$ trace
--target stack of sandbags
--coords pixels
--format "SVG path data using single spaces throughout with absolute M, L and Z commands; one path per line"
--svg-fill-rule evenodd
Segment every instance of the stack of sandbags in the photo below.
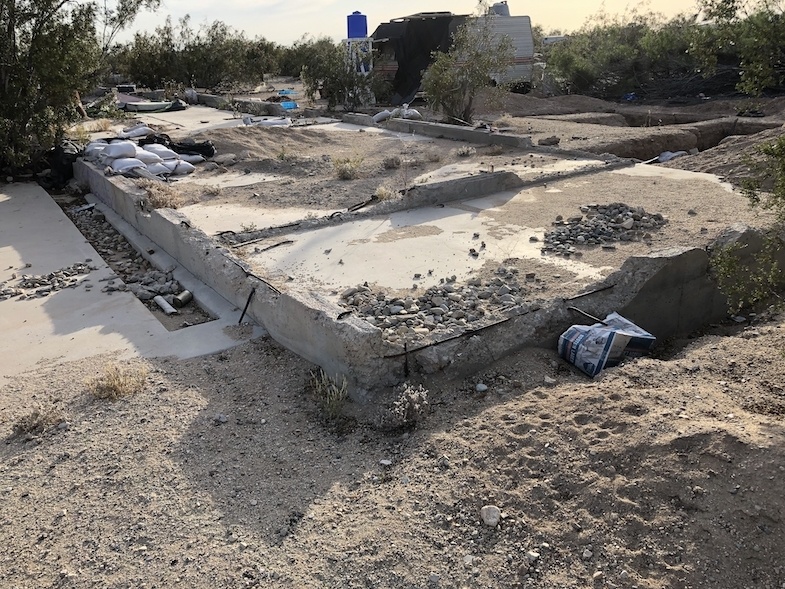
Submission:
M 160 144 L 148 144 L 144 148 L 129 140 L 98 140 L 92 142 L 85 148 L 84 157 L 89 161 L 93 161 L 105 167 L 105 173 L 110 174 L 124 174 L 139 169 L 143 169 L 148 173 L 155 176 L 186 175 L 192 173 L 195 169 L 194 164 L 206 161 L 202 155 L 179 154 Z

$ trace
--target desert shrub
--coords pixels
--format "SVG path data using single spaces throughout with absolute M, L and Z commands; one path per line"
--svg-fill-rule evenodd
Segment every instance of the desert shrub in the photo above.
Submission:
M 412 385 L 409 381 L 395 387 L 393 392 L 394 396 L 392 401 L 379 416 L 378 424 L 381 429 L 392 430 L 411 429 L 426 416 L 429 410 L 428 390 L 421 385 Z
M 459 157 L 471 157 L 477 154 L 476 148 L 470 146 L 460 146 L 456 151 L 456 155 Z
M 242 84 L 254 85 L 263 79 L 265 73 L 277 72 L 280 49 L 277 45 L 262 38 L 248 39 L 240 32 L 220 21 L 205 24 L 195 30 L 191 27 L 190 19 L 187 15 L 174 25 L 169 17 L 151 33 L 138 31 L 130 43 L 113 48 L 112 54 L 117 71 L 139 84 L 153 88 L 168 87 L 170 95 L 181 94 L 185 86 L 203 87 L 220 90 L 233 89 Z
M 330 39 L 320 39 L 313 44 L 314 58 L 302 67 L 301 76 L 306 94 L 311 99 L 315 99 L 317 94 L 328 101 L 328 108 L 333 108 L 339 104 L 350 110 L 372 101 L 374 87 L 379 84 L 377 76 L 362 74 L 355 66 L 366 59 L 355 45 L 352 48 L 353 53 L 348 53 L 344 43 L 334 44 Z
M 382 163 L 383 167 L 388 170 L 393 169 L 397 169 L 401 167 L 402 163 L 402 158 L 396 154 L 395 156 L 391 156 L 385 157 Z
M 136 185 L 145 190 L 146 194 L 143 204 L 144 208 L 150 209 L 165 208 L 170 208 L 175 209 L 184 203 L 184 198 L 178 189 L 167 183 L 153 180 L 143 179 L 137 179 Z
M 25 2 L 7 1 L 0 3 L 0 120 L 0 169 L 10 171 L 26 166 L 58 142 L 66 125 L 78 117 L 75 92 L 84 92 L 94 85 L 102 68 L 104 51 L 116 33 L 130 23 L 139 10 L 156 5 L 155 0 L 105 2 L 99 11 L 96 4 L 87 2 L 51 2 L 47 0 L 29 0 Z M 103 25 L 99 36 L 98 24 Z
M 352 180 L 360 177 L 360 167 L 364 159 L 360 157 L 353 157 L 351 158 L 338 158 L 333 161 L 334 169 L 338 178 L 342 180 Z
M 473 116 L 475 98 L 480 89 L 491 87 L 492 74 L 502 75 L 506 72 L 513 57 L 512 43 L 508 37 L 496 38 L 488 15 L 469 19 L 455 31 L 450 50 L 445 53 L 438 53 L 423 75 L 422 86 L 426 94 L 429 105 L 436 110 L 442 112 L 450 122 L 471 123 Z M 481 10 L 488 7 L 481 3 Z
M 392 199 L 396 196 L 396 192 L 387 185 L 381 184 L 383 185 L 378 186 L 374 193 L 374 197 L 379 200 L 383 201 Z
M 785 136 L 758 146 L 758 158 L 747 157 L 746 163 L 750 170 L 751 177 L 743 182 L 742 189 L 751 206 L 772 211 L 776 220 L 750 254 L 746 250 L 751 245 L 737 243 L 717 248 L 712 252 L 711 267 L 719 287 L 727 295 L 731 311 L 736 312 L 744 307 L 752 306 L 772 298 L 777 298 L 785 285 L 785 274 L 778 260 L 779 254 L 785 246 L 781 237 L 785 226 Z
M 106 365 L 103 374 L 87 381 L 88 390 L 98 399 L 105 399 L 114 400 L 136 394 L 143 390 L 148 373 L 146 368 L 139 366 L 121 367 L 115 364 Z
M 12 424 L 12 436 L 16 436 L 39 435 L 47 431 L 62 420 L 60 413 L 53 404 L 49 403 L 46 404 L 38 403 L 34 409 L 27 413 L 16 418 Z
M 765 90 L 780 87 L 785 79 L 785 18 L 781 2 L 768 0 L 752 0 L 745 2 L 738 0 L 700 0 L 699 4 L 712 26 L 700 28 L 700 35 L 692 51 L 700 59 L 707 71 L 714 71 L 730 58 L 734 65 L 738 65 L 737 88 L 746 94 L 759 95 Z

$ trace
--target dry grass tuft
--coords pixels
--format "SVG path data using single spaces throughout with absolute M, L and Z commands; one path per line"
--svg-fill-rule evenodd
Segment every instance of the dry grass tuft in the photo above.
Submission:
M 429 150 L 425 155 L 428 162 L 432 163 L 436 163 L 441 162 L 443 158 L 440 152 L 433 150 Z
M 96 398 L 114 400 L 141 392 L 144 388 L 148 372 L 147 368 L 139 366 L 128 367 L 122 368 L 115 364 L 110 364 L 104 370 L 103 375 L 90 379 L 87 383 L 88 388 Z
M 333 161 L 334 167 L 337 177 L 342 180 L 352 180 L 360 177 L 360 167 L 364 159 L 360 157 L 354 157 L 352 158 L 340 158 Z
M 470 146 L 462 146 L 456 150 L 456 155 L 459 157 L 471 157 L 477 154 L 476 148 Z
M 374 197 L 381 201 L 389 200 L 394 198 L 396 196 L 396 192 L 387 185 L 381 184 L 383 185 L 378 186 L 374 193 Z
M 204 194 L 210 196 L 214 196 L 216 197 L 222 195 L 222 187 L 219 185 L 205 185 L 203 188 Z
M 345 376 L 340 379 L 330 377 L 323 370 L 319 369 L 316 371 L 312 371 L 310 381 L 308 385 L 323 416 L 328 421 L 334 421 L 340 416 L 344 405 L 348 398 L 348 386 Z
M 30 412 L 16 419 L 12 426 L 12 436 L 40 435 L 50 429 L 62 420 L 60 413 L 53 405 L 48 406 L 38 403 L 36 408 Z
M 136 180 L 137 186 L 143 189 L 147 194 L 145 201 L 148 208 L 156 209 L 159 208 L 170 208 L 174 209 L 183 204 L 185 200 L 182 194 L 175 188 L 169 184 L 152 180 L 142 179 Z
M 515 117 L 505 113 L 500 117 L 493 122 L 494 126 L 498 128 L 514 126 L 516 124 Z
M 389 156 L 385 158 L 382 163 L 383 167 L 388 170 L 392 169 L 396 169 L 400 168 L 403 162 L 401 157 L 397 155 L 393 156 Z

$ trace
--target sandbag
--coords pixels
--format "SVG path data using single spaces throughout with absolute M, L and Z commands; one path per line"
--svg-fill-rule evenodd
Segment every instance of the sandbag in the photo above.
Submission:
M 104 148 L 101 153 L 108 158 L 134 158 L 136 154 L 136 146 L 133 142 L 127 141 L 119 141 L 111 143 Z
M 179 157 L 177 153 L 165 146 L 160 144 L 153 143 L 151 144 L 145 144 L 144 149 L 149 152 L 156 154 L 163 160 L 175 160 Z
M 186 175 L 191 173 L 195 171 L 195 166 L 194 166 L 188 162 L 184 161 L 179 161 L 176 166 L 173 172 L 176 175 Z
M 155 133 L 154 130 L 146 126 L 138 126 L 125 133 L 125 131 L 118 134 L 119 137 L 124 138 L 133 138 L 144 137 Z
M 146 164 L 160 163 L 164 160 L 160 155 L 144 149 L 137 146 L 135 157 Z
M 147 165 L 147 169 L 151 174 L 156 175 L 167 175 L 173 172 L 169 168 L 165 163 L 151 163 Z
M 84 157 L 90 159 L 97 157 L 109 144 L 104 141 L 94 141 L 89 143 L 86 147 L 84 151 Z
M 197 164 L 206 161 L 202 155 L 196 154 L 180 154 L 180 160 L 193 164 Z
M 141 161 L 135 158 L 118 158 L 111 162 L 110 166 L 113 171 L 117 173 L 124 173 L 137 168 L 146 168 L 145 164 Z

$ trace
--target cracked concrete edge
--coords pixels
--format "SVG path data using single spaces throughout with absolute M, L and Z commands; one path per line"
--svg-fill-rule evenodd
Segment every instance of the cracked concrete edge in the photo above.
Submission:
M 688 334 L 728 315 L 727 300 L 709 275 L 709 256 L 704 249 L 685 247 L 655 252 L 647 256 L 629 258 L 617 272 L 587 288 L 585 292 L 611 284 L 613 288 L 572 300 L 559 299 L 540 303 L 536 309 L 458 338 L 411 352 L 412 363 L 422 372 L 429 373 L 440 371 L 452 377 L 466 376 L 522 349 L 535 347 L 555 349 L 560 336 L 569 326 L 586 321 L 567 307 L 575 306 L 599 318 L 616 311 L 657 337 L 659 341 Z

